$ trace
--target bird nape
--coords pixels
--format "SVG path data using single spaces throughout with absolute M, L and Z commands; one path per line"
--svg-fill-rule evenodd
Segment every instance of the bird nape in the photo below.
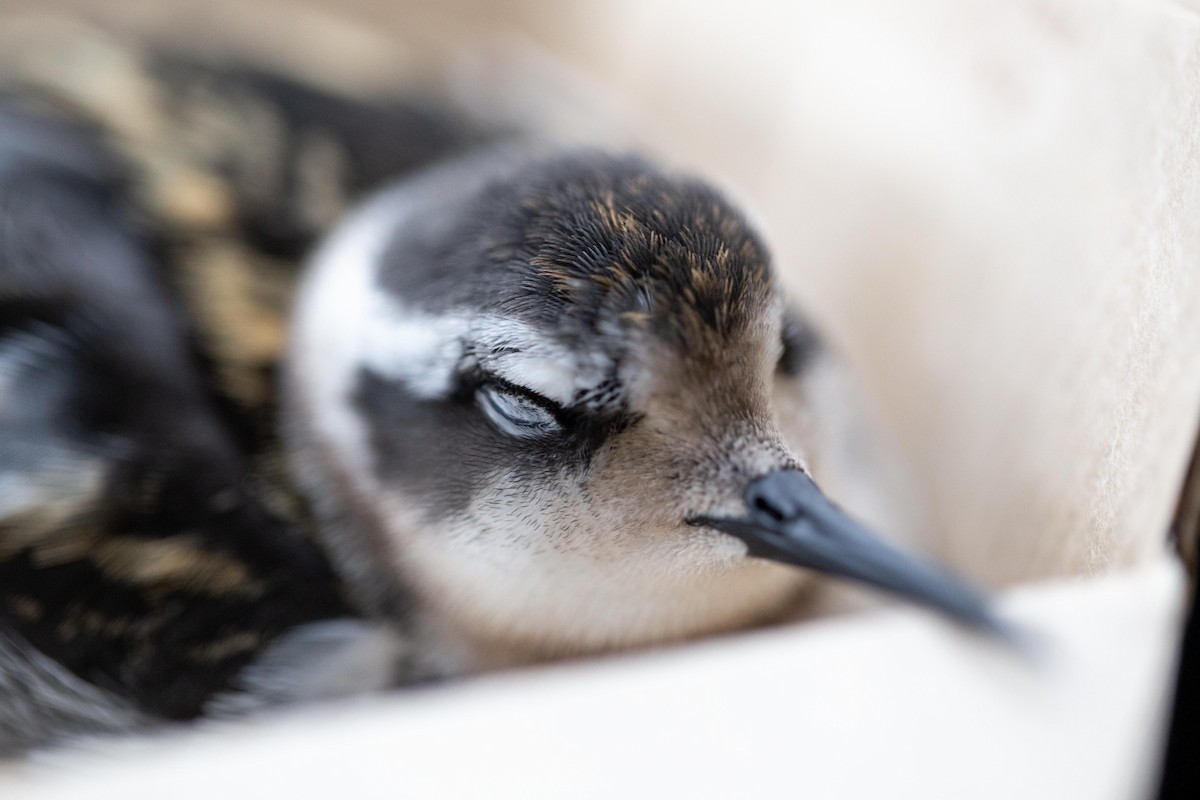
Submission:
M 76 59 L 99 58 L 96 69 L 155 86 L 136 115 L 91 97 L 96 81 L 74 86 L 38 73 L 35 59 L 0 83 L 0 297 L 0 753 L 40 746 L 77 734 L 117 730 L 478 672 L 496 667 L 670 641 L 761 623 L 785 615 L 815 580 L 834 575 L 893 593 L 987 632 L 1000 628 L 980 595 L 957 578 L 875 537 L 816 488 L 837 446 L 820 434 L 845 412 L 811 390 L 838 362 L 784 299 L 766 249 L 739 212 L 707 184 L 637 157 L 529 146 L 430 102 L 349 98 L 256 68 L 189 61 L 97 35 L 102 43 L 55 39 Z

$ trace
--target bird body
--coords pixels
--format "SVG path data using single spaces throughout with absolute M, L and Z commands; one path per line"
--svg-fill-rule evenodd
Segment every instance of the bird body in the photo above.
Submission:
M 156 102 L 136 120 L 94 103 L 88 88 L 24 73 L 0 103 L 0 685 L 0 749 L 18 750 L 74 735 L 360 692 L 554 658 L 670 642 L 782 618 L 814 584 L 814 571 L 850 577 L 915 599 L 982 628 L 996 628 L 981 598 L 953 578 L 878 541 L 817 490 L 841 458 L 850 408 L 822 389 L 837 360 L 785 301 L 765 245 L 738 211 L 708 184 L 633 156 L 498 141 L 498 134 L 410 103 L 352 101 L 262 71 L 181 62 L 157 53 L 105 61 Z
M 74 734 L 120 729 L 280 701 L 343 691 L 322 667 L 348 653 L 359 656 L 360 685 L 392 683 L 398 643 L 351 609 L 322 551 L 313 544 L 307 510 L 282 469 L 275 425 L 274 378 L 301 256 L 335 218 L 313 216 L 311 193 L 349 197 L 393 176 L 453 146 L 470 130 L 405 104 L 361 104 L 256 70 L 187 62 L 92 30 L 27 41 L 30 52 L 58 57 L 6 64 L 0 106 L 0 618 L 6 644 L 4 703 L 0 703 L 0 751 L 18 750 Z M 313 150 L 299 143 L 316 130 L 342 153 L 336 168 L 304 183 L 298 174 L 314 175 Z M 55 70 L 62 64 L 81 64 L 93 80 L 63 80 Z M 387 130 L 398 144 L 359 152 L 369 135 Z M 120 104 L 93 95 L 115 86 L 125 89 Z M 252 112 L 277 124 L 242 125 L 240 115 Z

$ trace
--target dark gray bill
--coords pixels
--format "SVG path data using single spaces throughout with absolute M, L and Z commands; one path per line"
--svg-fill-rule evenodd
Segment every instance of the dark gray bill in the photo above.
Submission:
M 1008 634 L 1003 625 L 995 618 L 982 594 L 944 569 L 896 549 L 853 520 L 827 498 L 805 473 L 795 470 L 780 470 L 753 481 L 746 489 L 747 516 L 735 518 L 694 518 L 691 523 L 708 526 L 742 539 L 748 546 L 750 556 L 786 563 L 858 581 L 939 610 L 964 623 L 993 633 Z

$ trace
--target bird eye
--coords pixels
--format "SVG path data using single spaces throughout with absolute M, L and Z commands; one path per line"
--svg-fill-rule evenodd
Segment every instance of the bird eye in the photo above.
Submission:
M 782 329 L 782 351 L 776 370 L 783 375 L 795 377 L 801 374 L 823 347 L 820 339 L 813 328 L 796 312 L 789 309 L 784 313 Z
M 549 402 L 513 388 L 497 383 L 489 382 L 480 385 L 476 391 L 477 404 L 496 428 L 506 435 L 518 438 L 538 438 L 556 435 L 564 429 L 549 406 Z

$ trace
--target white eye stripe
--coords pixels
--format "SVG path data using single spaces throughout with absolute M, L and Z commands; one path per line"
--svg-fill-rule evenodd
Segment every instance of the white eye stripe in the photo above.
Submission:
M 475 318 L 471 323 L 470 337 L 474 345 L 474 354 L 483 368 L 515 385 L 524 387 L 563 406 L 570 405 L 578 394 L 601 382 L 613 369 L 612 359 L 599 352 L 573 350 L 551 338 L 545 333 L 519 320 L 485 313 Z
M 532 438 L 548 436 L 561 432 L 562 427 L 549 410 L 527 397 L 494 384 L 483 384 L 477 390 L 476 395 L 478 404 L 485 415 L 502 433 L 517 438 Z

